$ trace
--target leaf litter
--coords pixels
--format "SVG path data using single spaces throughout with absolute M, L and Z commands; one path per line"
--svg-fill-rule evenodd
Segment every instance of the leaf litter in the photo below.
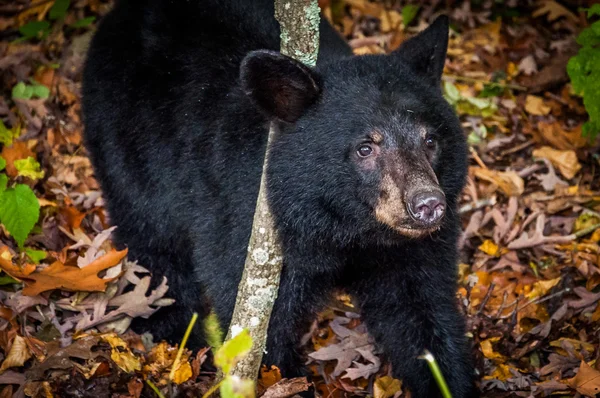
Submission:
M 319 0 L 324 13 L 348 39 L 356 54 L 379 54 L 392 51 L 441 12 L 449 13 L 453 23 L 444 77 L 444 94 L 458 113 L 471 147 L 469 182 L 459 201 L 464 230 L 460 240 L 459 289 L 457 297 L 468 320 L 468 331 L 484 397 L 568 395 L 594 396 L 600 386 L 597 322 L 600 318 L 600 221 L 599 144 L 581 137 L 586 115 L 581 99 L 571 92 L 565 65 L 578 49 L 574 39 L 581 29 L 581 10 L 550 0 L 540 0 L 530 4 L 458 1 L 450 10 L 438 1 L 420 5 L 359 0 Z M 0 296 L 0 396 L 108 396 L 129 397 L 154 396 L 144 380 L 150 380 L 167 396 L 196 396 L 207 391 L 215 375 L 205 364 L 209 348 L 195 354 L 186 349 L 173 382 L 168 379 L 177 349 L 162 342 L 153 342 L 126 329 L 134 317 L 148 317 L 160 307 L 170 305 L 168 280 L 154 281 L 142 264 L 131 263 L 112 246 L 109 220 L 81 139 L 80 99 L 81 69 L 93 28 L 110 7 L 110 0 L 78 0 L 65 10 L 62 22 L 48 18 L 55 1 L 18 0 L 0 7 L 0 65 L 3 69 L 0 103 L 0 139 L 7 175 L 34 189 L 42 212 L 37 226 L 25 241 L 26 257 L 5 230 L 0 235 Z M 382 360 L 351 299 L 342 292 L 330 308 L 320 314 L 304 340 L 316 390 L 326 397 L 364 396 L 387 397 L 408 396 L 400 381 L 392 378 L 389 365 Z M 261 394 L 270 397 L 290 396 L 306 389 L 306 379 L 282 379 L 276 368 L 262 371 Z

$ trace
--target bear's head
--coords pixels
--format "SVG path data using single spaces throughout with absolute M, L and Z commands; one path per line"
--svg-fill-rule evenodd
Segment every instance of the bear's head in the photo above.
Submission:
M 372 55 L 349 57 L 312 69 L 290 58 L 275 52 L 255 51 L 248 54 L 242 63 L 240 75 L 242 87 L 256 107 L 272 121 L 277 129 L 270 151 L 268 173 L 268 191 L 270 203 L 280 229 L 287 230 L 294 236 L 314 237 L 322 241 L 333 240 L 339 243 L 387 241 L 404 237 L 417 238 L 433 233 L 450 217 L 455 218 L 457 198 L 464 185 L 467 155 L 465 139 L 456 115 L 442 95 L 440 86 L 448 42 L 448 19 L 440 16 L 433 24 L 389 55 Z

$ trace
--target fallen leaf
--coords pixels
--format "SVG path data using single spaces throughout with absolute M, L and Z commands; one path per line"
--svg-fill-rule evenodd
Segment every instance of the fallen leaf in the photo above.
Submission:
M 551 110 L 550 106 L 544 104 L 543 98 L 537 96 L 531 95 L 527 95 L 525 105 L 525 109 L 529 114 L 541 116 L 549 114 Z
M 111 345 L 111 359 L 123 370 L 128 373 L 139 370 L 142 368 L 140 361 L 131 351 L 125 342 L 114 333 L 109 333 L 101 336 L 102 339 Z M 191 376 L 191 368 L 188 368 L 189 376 Z
M 560 4 L 553 0 L 545 0 L 540 3 L 539 8 L 533 11 L 532 15 L 535 17 L 546 15 L 547 20 L 552 22 L 561 17 L 565 17 L 569 20 L 576 23 L 579 21 L 576 15 L 566 8 Z
M 14 339 L 11 347 L 0 367 L 0 374 L 10 368 L 15 367 L 19 367 L 23 366 L 28 359 L 32 357 L 32 355 L 24 338 L 17 334 Z
M 494 170 L 477 167 L 472 167 L 475 176 L 480 179 L 484 180 L 496 185 L 502 192 L 508 196 L 520 196 L 524 191 L 524 181 L 516 172 L 508 171 L 503 172 Z
M 306 377 L 299 378 L 287 379 L 282 379 L 277 383 L 268 388 L 262 396 L 262 398 L 283 398 L 292 397 L 304 391 L 308 391 L 310 385 L 308 382 Z
M 6 272 L 13 277 L 24 281 L 25 285 L 23 292 L 24 295 L 33 296 L 45 291 L 59 289 L 73 291 L 105 291 L 107 283 L 116 278 L 103 279 L 98 277 L 98 273 L 116 265 L 124 258 L 127 253 L 127 249 L 121 251 L 117 251 L 113 250 L 95 261 L 83 269 L 76 267 L 65 265 L 58 260 L 49 266 L 41 270 L 26 274 L 17 266 L 5 264 L 0 261 L 0 267 Z
M 557 285 L 560 281 L 562 277 L 559 277 L 554 279 L 550 280 L 539 281 L 535 282 L 531 291 L 525 295 L 530 300 L 546 295 L 550 289 Z
M 557 150 L 547 146 L 542 147 L 534 150 L 532 154 L 535 157 L 548 159 L 555 167 L 557 167 L 563 176 L 568 179 L 572 179 L 582 167 L 577 158 L 576 153 L 572 150 Z
M 568 379 L 568 385 L 577 390 L 580 394 L 591 397 L 595 396 L 600 393 L 600 372 L 590 366 L 584 361 L 582 361 L 578 372 L 575 377 Z
M 175 371 L 174 375 L 173 376 L 172 381 L 177 384 L 181 384 L 185 382 L 191 378 L 192 374 L 192 369 L 190 363 L 187 361 L 180 361 L 179 365 Z
M 534 56 L 530 54 L 522 59 L 518 66 L 518 70 L 522 72 L 523 74 L 527 75 L 531 75 L 537 72 L 537 64 L 536 64 Z
M 374 398 L 388 398 L 392 397 L 401 390 L 401 381 L 390 376 L 383 376 L 375 380 L 373 388 L 374 392 Z
M 578 126 L 569 130 L 565 129 L 559 121 L 551 122 L 540 121 L 537 126 L 542 139 L 553 147 L 560 150 L 575 150 L 584 147 L 587 143 L 586 139 L 582 134 L 582 130 L 581 125 Z
M 262 365 L 260 372 L 261 376 L 260 379 L 262 385 L 266 388 L 270 387 L 275 384 L 279 382 L 282 378 L 279 368 L 273 365 L 272 364 L 271 369 L 267 369 L 266 365 Z
M 27 159 L 29 157 L 35 158 L 35 154 L 29 148 L 27 142 L 21 141 L 15 141 L 12 146 L 6 146 L 2 149 L 1 156 L 6 162 L 6 172 L 11 178 L 16 178 L 18 174 L 18 171 L 14 164 L 15 160 Z
M 493 346 L 492 344 L 500 340 L 500 337 L 494 337 L 481 341 L 480 343 L 481 349 L 484 356 L 489 359 L 504 361 L 505 357 L 502 355 L 494 351 Z

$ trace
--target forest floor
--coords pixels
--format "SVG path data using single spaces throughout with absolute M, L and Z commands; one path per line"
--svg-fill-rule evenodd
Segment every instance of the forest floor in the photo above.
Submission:
M 460 202 L 464 228 L 461 245 L 459 298 L 467 320 L 483 396 L 593 396 L 600 391 L 599 339 L 600 335 L 600 211 L 599 144 L 582 137 L 582 124 L 588 119 L 580 97 L 574 95 L 565 66 L 577 50 L 576 37 L 587 23 L 584 12 L 551 0 L 530 2 L 528 8 L 513 2 L 432 1 L 414 6 L 362 0 L 319 1 L 326 14 L 349 40 L 356 54 L 391 52 L 439 13 L 449 14 L 453 25 L 443 81 L 445 96 L 458 112 L 470 145 L 469 181 Z M 0 186 L 15 195 L 34 193 L 41 210 L 34 231 L 18 231 L 18 226 L 0 230 L 0 393 L 0 397 L 157 396 L 150 383 L 167 396 L 196 396 L 207 391 L 215 375 L 203 369 L 207 350 L 195 354 L 186 350 L 170 377 L 177 349 L 162 343 L 151 347 L 146 339 L 126 330 L 132 317 L 150 315 L 158 306 L 169 304 L 169 292 L 164 284 L 151 293 L 142 264 L 132 264 L 113 248 L 100 191 L 82 143 L 80 96 L 82 61 L 98 20 L 109 10 L 110 0 L 20 0 L 0 4 L 0 140 L 2 144 Z M 381 360 L 349 297 L 340 294 L 338 302 L 319 315 L 305 341 L 317 388 L 324 397 L 362 396 L 389 397 L 408 396 Z M 263 372 L 262 386 L 269 387 L 280 379 L 276 369 Z M 22 216 L 24 224 L 33 204 L 24 199 Z

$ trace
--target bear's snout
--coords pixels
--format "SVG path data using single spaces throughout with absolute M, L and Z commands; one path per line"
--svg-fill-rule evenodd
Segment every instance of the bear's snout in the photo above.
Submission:
M 417 192 L 408 198 L 407 205 L 408 212 L 413 221 L 426 228 L 431 228 L 437 226 L 441 221 L 445 213 L 446 205 L 445 197 L 442 191 L 421 191 Z

